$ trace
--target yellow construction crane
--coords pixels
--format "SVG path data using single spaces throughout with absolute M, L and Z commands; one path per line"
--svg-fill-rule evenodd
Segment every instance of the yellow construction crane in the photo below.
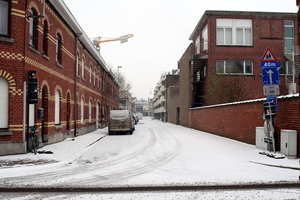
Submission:
M 122 43 L 127 42 L 129 38 L 132 38 L 133 36 L 133 34 L 126 34 L 128 35 L 124 35 L 117 38 L 105 39 L 103 41 L 102 37 L 100 37 L 92 38 L 92 41 L 97 50 L 100 51 L 100 43 L 107 42 L 116 41 L 120 41 Z

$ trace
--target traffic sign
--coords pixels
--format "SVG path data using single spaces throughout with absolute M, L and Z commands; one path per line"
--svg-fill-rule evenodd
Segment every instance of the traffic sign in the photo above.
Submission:
M 262 62 L 260 63 L 261 67 L 279 67 L 279 63 L 277 62 L 273 62 L 275 61 L 271 62 Z
M 274 110 L 277 111 L 278 111 L 278 101 L 277 96 L 267 96 L 267 102 L 271 102 L 274 103 Z
M 267 48 L 264 53 L 262 59 L 261 57 L 261 62 L 276 62 L 277 60 L 276 58 L 269 48 Z
M 279 74 L 279 68 L 277 67 L 263 67 L 261 68 L 262 80 L 262 84 L 265 85 L 276 85 L 280 83 Z
M 265 96 L 275 96 L 280 94 L 279 89 L 279 85 L 264 85 L 263 87 L 263 91 Z

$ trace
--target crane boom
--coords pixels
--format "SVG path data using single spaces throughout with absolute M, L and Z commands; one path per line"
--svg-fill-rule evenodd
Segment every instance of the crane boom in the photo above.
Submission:
M 100 39 L 103 37 L 97 37 L 92 39 L 93 44 L 94 44 L 98 51 L 100 51 L 100 46 L 99 44 L 104 42 L 119 41 L 122 43 L 127 42 L 129 38 L 132 38 L 133 36 L 133 34 L 126 34 L 128 35 L 124 35 L 117 38 L 108 39 L 104 40 Z
M 115 41 L 120 41 L 121 43 L 129 41 L 128 40 L 128 39 L 133 37 L 133 34 L 126 34 L 128 35 L 121 36 L 117 38 L 114 38 L 105 40 L 101 40 L 102 37 L 97 37 L 96 39 L 98 43 L 108 42 Z

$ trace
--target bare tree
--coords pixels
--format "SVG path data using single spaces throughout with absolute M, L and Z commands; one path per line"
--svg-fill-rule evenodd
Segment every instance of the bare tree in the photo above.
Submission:
M 208 94 L 204 96 L 204 98 L 209 105 L 213 104 L 226 103 L 239 101 L 243 100 L 245 96 L 247 91 L 246 90 L 244 76 L 240 75 L 226 75 L 210 74 L 210 84 L 207 88 L 207 90 Z
M 127 82 L 126 78 L 118 69 L 114 74 L 116 75 L 117 81 L 118 81 L 120 85 L 119 94 L 120 99 L 127 99 L 128 95 L 128 94 L 131 89 L 132 88 L 131 83 Z

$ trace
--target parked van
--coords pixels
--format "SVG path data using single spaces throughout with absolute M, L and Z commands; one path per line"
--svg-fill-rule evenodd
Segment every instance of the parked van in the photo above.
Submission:
M 135 121 L 131 111 L 127 110 L 111 110 L 110 113 L 109 117 L 108 134 L 110 135 L 122 132 L 129 132 L 131 135 L 135 129 Z

